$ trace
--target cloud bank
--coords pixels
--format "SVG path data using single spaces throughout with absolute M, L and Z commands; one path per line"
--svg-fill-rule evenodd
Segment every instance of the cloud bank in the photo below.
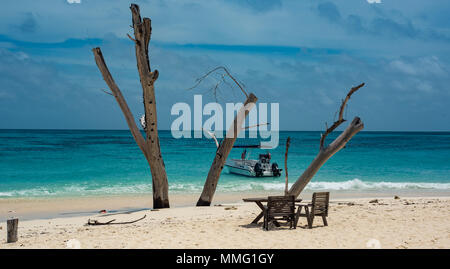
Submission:
M 450 130 L 450 92 L 448 88 L 450 69 L 449 44 L 450 22 L 446 16 L 450 10 L 449 1 L 383 1 L 382 5 L 370 5 L 363 1 L 221 1 L 138 1 L 143 15 L 151 17 L 153 29 L 150 51 L 152 67 L 161 71 L 156 86 L 160 127 L 167 130 L 171 122 L 170 107 L 177 102 L 192 102 L 194 94 L 205 93 L 204 101 L 214 101 L 214 97 L 207 91 L 214 81 L 210 80 L 194 92 L 185 90 L 195 84 L 195 79 L 217 65 L 225 65 L 263 102 L 280 102 L 281 129 L 298 130 L 323 130 L 325 122 L 331 122 L 341 99 L 350 87 L 363 82 L 368 85 L 350 100 L 347 119 L 359 114 L 363 119 L 367 130 Z M 129 5 L 119 1 L 100 1 L 85 1 L 75 8 L 64 1 L 22 1 L 21 5 L 5 3 L 0 11 L 0 69 L 0 128 L 127 128 L 122 115 L 114 100 L 100 90 L 107 88 L 96 67 L 91 51 L 92 47 L 101 46 L 105 59 L 136 117 L 142 114 L 142 95 L 137 72 L 133 44 L 125 35 L 131 34 Z M 225 87 L 220 89 L 219 102 L 242 102 L 243 97 L 236 91 Z

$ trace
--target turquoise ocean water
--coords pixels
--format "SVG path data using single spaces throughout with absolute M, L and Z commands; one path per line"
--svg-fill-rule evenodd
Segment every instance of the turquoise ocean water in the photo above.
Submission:
M 131 136 L 128 130 L 113 131 L 75 130 L 0 130 L 0 198 L 80 196 L 104 195 L 139 194 L 151 193 L 151 177 L 147 163 Z M 307 187 L 311 190 L 356 191 L 354 192 L 401 190 L 425 190 L 450 192 L 450 132 L 360 132 L 348 143 L 346 148 L 340 151 L 325 164 Z M 160 141 L 168 175 L 170 193 L 197 193 L 201 191 L 215 152 L 215 145 L 212 139 L 174 139 L 169 131 L 160 131 Z M 280 132 L 280 146 L 272 151 L 272 160 L 284 168 L 285 141 L 288 136 L 292 138 L 288 161 L 290 179 L 292 183 L 309 164 L 318 151 L 320 132 Z M 251 178 L 230 174 L 225 167 L 218 185 L 218 192 L 282 191 L 284 187 L 284 176 L 277 178 Z M 258 142 L 250 139 L 238 139 L 236 145 Z M 229 157 L 240 158 L 241 149 L 234 149 Z M 251 150 L 251 156 L 256 157 L 261 150 Z M 329 140 L 338 135 L 334 133 Z

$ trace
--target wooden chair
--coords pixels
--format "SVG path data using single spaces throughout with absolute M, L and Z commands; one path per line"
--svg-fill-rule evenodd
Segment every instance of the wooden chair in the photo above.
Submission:
M 296 219 L 295 210 L 295 196 L 269 196 L 267 206 L 265 206 L 263 211 L 264 215 L 264 223 L 263 227 L 265 230 L 269 230 L 269 223 L 272 222 L 278 226 L 279 226 L 277 220 L 285 220 L 290 223 L 290 228 L 296 228 L 295 217 Z
M 312 200 L 311 204 L 299 204 L 299 206 L 296 215 L 295 225 L 296 227 L 299 217 L 306 217 L 307 219 L 308 226 L 311 230 L 313 222 L 315 216 L 321 216 L 324 224 L 324 226 L 328 226 L 326 218 L 328 216 L 329 200 L 329 192 L 316 192 L 318 193 L 313 193 Z M 305 209 L 305 213 L 301 213 L 303 207 Z

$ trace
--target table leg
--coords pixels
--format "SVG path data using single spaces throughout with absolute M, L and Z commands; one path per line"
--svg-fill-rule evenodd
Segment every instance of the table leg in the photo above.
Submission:
M 259 220 L 263 217 L 264 213 L 262 211 L 252 222 L 252 224 L 257 224 Z
M 260 219 L 264 216 L 264 205 L 260 202 L 256 201 L 258 202 L 255 202 L 262 211 L 252 222 L 252 224 L 257 224 Z

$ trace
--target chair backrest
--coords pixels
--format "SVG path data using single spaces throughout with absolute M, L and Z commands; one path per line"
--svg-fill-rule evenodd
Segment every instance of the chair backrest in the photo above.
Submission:
M 328 216 L 329 200 L 329 192 L 315 192 L 314 194 L 313 192 L 312 203 L 312 213 L 315 215 L 323 215 Z
M 287 216 L 295 214 L 295 197 L 293 196 L 269 196 L 267 205 L 269 217 L 270 216 L 274 217 L 279 216 Z

